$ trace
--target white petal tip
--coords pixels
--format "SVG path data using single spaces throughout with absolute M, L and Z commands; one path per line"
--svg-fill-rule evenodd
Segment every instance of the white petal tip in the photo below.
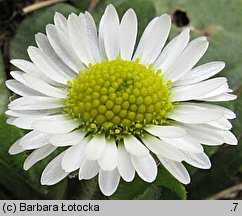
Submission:
M 182 180 L 181 183 L 185 185 L 187 185 L 192 181 L 189 179 L 185 180 Z
M 24 163 L 23 168 L 26 172 L 28 170 L 32 167 L 27 163 Z
M 230 145 L 234 145 L 234 146 L 238 145 L 238 140 L 235 138 L 234 140 L 230 140 L 230 142 L 226 142 L 226 144 Z
M 54 16 L 63 16 L 60 12 L 56 11 L 55 12 Z
M 233 100 L 237 99 L 237 95 L 231 94 L 232 97 L 233 95 L 233 99 L 231 100 Z
M 35 39 L 45 34 L 39 32 L 35 34 Z
M 14 64 L 20 60 L 21 59 L 14 59 L 10 60 L 10 63 L 14 65 L 16 65 Z
M 221 67 L 220 65 L 221 69 L 222 70 L 225 66 L 226 65 L 225 62 L 221 61 L 220 61 L 217 62 L 220 63 Z
M 15 150 L 15 148 L 10 147 L 9 151 L 7 152 L 11 155 L 15 155 L 20 153 L 20 152 Z
M 15 155 L 20 153 L 24 151 L 24 149 L 22 149 L 20 145 L 19 146 L 19 142 L 18 144 L 14 144 L 9 148 L 8 153 L 11 155 Z
M 40 183 L 42 184 L 40 185 L 53 185 L 51 183 L 46 180 L 41 179 Z
M 238 145 L 238 141 L 235 135 L 230 131 L 226 131 L 225 133 L 224 131 L 224 142 L 229 145 Z
M 127 11 L 127 13 L 132 13 L 136 14 L 134 10 L 131 8 L 130 7 Z
M 187 27 L 185 27 L 183 31 L 183 32 L 190 33 L 191 29 L 189 26 Z
M 55 184 L 59 182 L 60 181 L 50 181 L 49 179 L 45 179 L 41 177 L 40 184 L 41 182 L 41 186 L 42 185 L 50 186 Z
M 108 4 L 107 8 L 110 8 L 111 7 L 115 9 L 116 8 L 112 5 L 114 4 L 109 3 L 111 4 Z
M 206 36 L 202 36 L 196 39 L 203 41 L 207 41 L 207 37 Z

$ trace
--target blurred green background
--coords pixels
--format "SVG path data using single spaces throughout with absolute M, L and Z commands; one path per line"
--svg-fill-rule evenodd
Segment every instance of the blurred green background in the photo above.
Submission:
M 240 92 L 242 84 L 242 0 L 205 0 L 201 1 L 189 0 L 90 0 L 74 0 L 64 1 L 41 8 L 35 8 L 28 12 L 26 6 L 35 5 L 44 1 L 42 0 L 0 0 L 0 46 L 1 50 L 0 57 L 0 199 L 242 199 L 242 147 L 241 143 L 242 127 L 242 96 Z M 89 10 L 94 17 L 97 23 L 109 2 L 117 8 L 119 15 L 123 15 L 126 10 L 131 7 L 136 11 L 139 23 L 139 30 L 138 37 L 140 37 L 147 23 L 154 17 L 168 12 L 172 17 L 173 23 L 169 40 L 182 31 L 184 26 L 190 25 L 192 29 L 192 38 L 203 35 L 207 36 L 210 43 L 208 51 L 199 63 L 217 60 L 226 61 L 226 68 L 218 75 L 227 77 L 230 86 L 238 96 L 236 101 L 221 104 L 237 112 L 237 118 L 232 121 L 233 130 L 239 141 L 239 146 L 226 146 L 205 148 L 212 161 L 212 168 L 208 170 L 200 170 L 187 166 L 191 175 L 192 182 L 185 187 L 172 177 L 161 167 L 156 181 L 151 184 L 145 183 L 136 177 L 133 183 L 121 182 L 117 191 L 114 195 L 108 198 L 101 194 L 98 187 L 96 178 L 88 181 L 79 181 L 74 174 L 54 186 L 48 187 L 40 185 L 41 172 L 54 155 L 35 165 L 26 173 L 22 168 L 23 163 L 29 152 L 13 156 L 8 155 L 8 150 L 12 143 L 27 132 L 7 124 L 4 113 L 11 94 L 4 85 L 5 80 L 10 77 L 9 72 L 13 69 L 9 62 L 10 59 L 17 58 L 28 59 L 26 50 L 28 46 L 35 45 L 34 36 L 37 32 L 45 32 L 45 25 L 53 22 L 54 11 L 58 11 L 67 17 L 70 12 L 78 13 Z

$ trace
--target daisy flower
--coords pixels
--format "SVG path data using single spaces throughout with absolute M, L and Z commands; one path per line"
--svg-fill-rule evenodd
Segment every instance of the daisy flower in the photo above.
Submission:
M 50 162 L 43 171 L 41 178 L 41 185 L 54 185 L 73 172 L 78 172 L 79 179 L 90 179 L 98 175 L 98 181 L 100 189 L 104 195 L 109 196 L 115 192 L 121 178 L 128 183 L 134 179 L 136 172 L 145 182 L 153 182 L 157 175 L 157 166 L 160 162 L 174 177 L 184 184 L 188 184 L 190 180 L 189 174 L 183 164 L 185 162 L 202 169 L 209 169 L 211 165 L 209 159 L 204 152 L 202 144 L 212 146 L 226 144 L 236 145 L 237 141 L 234 135 L 230 132 L 231 124 L 228 120 L 236 117 L 231 110 L 209 103 L 213 102 L 234 100 L 236 96 L 232 94 L 224 77 L 209 78 L 221 71 L 225 66 L 224 62 L 216 61 L 194 67 L 207 50 L 208 44 L 206 37 L 200 37 L 189 42 L 189 28 L 185 28 L 178 36 L 165 45 L 171 28 L 171 17 L 166 14 L 154 18 L 147 26 L 135 50 L 137 31 L 137 18 L 135 12 L 131 9 L 127 10 L 120 21 L 114 6 L 108 5 L 97 29 L 92 17 L 88 12 L 69 15 L 68 20 L 58 12 L 54 17 L 54 24 L 48 24 L 46 28 L 46 35 L 39 32 L 36 36 L 37 47 L 30 46 L 27 51 L 31 61 L 16 59 L 10 62 L 21 70 L 11 72 L 13 79 L 6 82 L 8 88 L 21 97 L 9 103 L 6 113 L 9 117 L 7 123 L 31 131 L 15 142 L 9 150 L 9 154 L 17 154 L 26 150 L 33 150 L 24 163 L 24 169 L 26 170 L 58 149 L 61 153 Z

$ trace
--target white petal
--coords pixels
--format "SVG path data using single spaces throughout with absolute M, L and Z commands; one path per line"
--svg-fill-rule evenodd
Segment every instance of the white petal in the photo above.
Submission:
M 186 73 L 185 76 L 183 76 L 178 80 L 171 85 L 175 86 L 180 85 L 185 85 L 197 83 L 207 79 L 213 76 L 218 73 L 225 67 L 225 62 L 215 61 L 214 62 L 210 62 L 199 66 Z
M 125 60 L 130 60 L 132 57 L 136 40 L 137 32 L 137 18 L 135 13 L 133 9 L 129 9 L 124 15 L 121 21 L 120 28 L 120 57 Z
M 58 71 L 58 72 L 65 77 L 68 77 L 68 79 L 72 79 L 75 75 L 75 74 L 59 57 L 55 51 L 52 47 L 46 35 L 42 34 L 43 33 L 39 33 L 35 35 L 35 39 L 38 46 L 41 51 L 60 69 L 62 69 Z
M 177 179 L 181 182 L 181 183 L 186 184 L 190 183 L 190 177 L 188 172 L 185 167 L 184 167 L 182 163 L 173 161 L 168 159 L 166 159 L 160 156 L 158 156 L 159 159 L 163 166 Z
M 219 95 L 218 88 L 222 94 L 228 87 L 227 84 L 227 79 L 222 77 L 219 78 L 216 78 L 205 81 L 190 85 L 184 86 L 180 86 L 172 88 L 171 89 L 170 94 L 171 92 L 171 99 L 170 99 L 172 102 L 177 101 L 198 100 L 202 100 L 205 96 L 209 94 L 214 96 Z
M 152 134 L 161 138 L 175 138 L 182 137 L 186 135 L 186 131 L 183 129 L 176 126 L 164 126 L 152 125 L 147 128 L 145 128 L 145 130 Z
M 125 149 L 123 145 L 124 144 L 119 144 L 118 149 L 118 170 L 121 176 L 126 182 L 130 182 L 134 179 L 135 175 L 135 170 L 131 161 L 130 155 L 129 154 Z
M 25 85 L 27 85 L 26 81 L 24 80 L 22 76 L 24 73 L 25 72 L 17 71 L 11 71 L 10 73 L 13 78 L 21 83 Z
M 102 157 L 103 154 L 105 150 L 106 144 L 106 139 L 104 135 L 95 135 L 88 144 L 85 151 L 85 157 L 89 160 L 97 160 Z
M 25 117 L 34 116 L 46 116 L 59 113 L 61 112 L 61 110 L 57 108 L 58 109 L 42 110 L 26 110 L 28 111 L 24 110 L 8 110 L 4 113 L 10 116 L 19 117 L 23 117 L 27 116 Z
M 168 68 L 173 64 L 176 59 L 184 49 L 187 45 L 189 41 L 190 35 L 189 36 L 190 30 L 190 28 L 185 28 L 182 32 L 165 46 L 160 55 L 157 59 L 154 65 L 155 68 L 157 69 L 161 69 L 162 71 L 162 73 L 166 73 L 167 69 Z
M 198 106 L 188 105 L 176 105 L 174 108 L 174 109 L 171 114 L 169 114 L 168 118 L 181 122 L 191 124 L 199 124 L 211 122 L 215 120 L 223 117 L 223 112 L 218 110 L 211 110 L 203 108 Z
M 24 149 L 20 146 L 20 142 L 21 138 L 19 139 L 13 144 L 11 146 L 8 151 L 9 154 L 12 155 L 18 154 L 25 151 L 25 149 Z
M 58 85 L 58 83 L 52 80 L 46 76 L 40 71 L 38 67 L 31 62 L 25 60 L 19 59 L 13 59 L 15 60 L 11 60 L 11 63 L 17 67 L 22 70 L 22 71 L 11 71 L 10 73 L 13 78 L 24 84 L 25 84 L 25 82 L 23 78 L 18 75 L 23 74 L 23 71 L 27 73 L 28 74 L 35 76 L 45 81 L 50 84 Z M 19 78 L 21 79 L 18 79 Z
M 21 147 L 22 148 L 26 150 L 35 149 L 46 145 L 49 144 L 48 137 L 48 135 L 47 134 L 36 131 L 32 131 L 27 134 L 21 139 L 19 144 Z
M 202 38 L 198 38 L 190 42 L 188 45 L 171 66 L 167 69 L 166 74 L 166 80 L 172 80 L 173 82 L 177 80 L 190 70 L 192 69 L 195 64 L 199 61 L 206 51 L 208 47 L 208 41 L 203 39 L 203 36 Z
M 106 171 L 100 170 L 98 178 L 98 181 L 100 189 L 105 196 L 111 196 L 116 190 L 118 186 L 120 180 L 120 176 L 117 169 L 116 169 L 112 171 Z
M 53 81 L 52 81 L 47 77 L 43 74 L 42 73 L 38 68 L 38 67 L 31 62 L 25 60 L 19 59 L 14 59 L 10 61 L 11 63 L 23 71 L 29 74 L 33 75 L 42 79 L 43 80 L 47 81 L 49 83 L 57 83 Z M 12 73 L 10 74 L 16 79 Z M 18 80 L 18 81 L 22 82 L 19 80 Z
M 114 170 L 117 166 L 117 160 L 118 156 L 117 153 L 117 149 L 116 144 L 114 140 L 107 140 L 105 150 L 102 156 L 98 161 L 100 168 L 104 171 L 110 171 Z
M 68 115 L 70 114 L 66 114 L 58 113 L 56 115 L 44 116 L 40 119 L 47 120 L 60 121 L 70 119 L 72 118 Z
M 230 145 L 237 145 L 238 144 L 238 140 L 237 139 L 232 132 L 228 131 L 224 131 L 223 133 L 222 131 L 222 134 L 224 138 L 224 142 Z
M 40 112 L 40 115 L 32 115 L 19 117 L 17 118 L 12 122 L 13 124 L 14 125 L 21 128 L 29 130 L 33 130 L 35 128 L 32 126 L 34 122 L 41 120 L 47 120 L 52 119 L 52 120 L 60 118 L 58 117 L 60 116 L 64 116 L 62 115 L 57 115 L 59 114 L 55 115 L 48 116 L 42 115 Z
M 116 10 L 113 5 L 108 5 L 105 11 L 103 23 L 103 37 L 105 49 L 108 60 L 114 60 L 119 54 L 119 18 Z
M 31 75 L 27 74 L 23 74 L 22 76 L 25 81 L 27 82 L 28 86 L 34 90 L 51 97 L 60 98 L 66 98 L 67 95 L 65 91 L 62 90 L 52 86 L 48 84 L 44 81 Z
M 64 155 L 62 161 L 61 165 L 63 169 L 67 172 L 72 172 L 78 169 L 79 168 L 81 163 L 84 159 L 84 151 L 86 147 L 86 146 L 90 139 L 89 138 L 85 138 L 78 144 L 70 147 L 66 150 Z
M 100 168 L 97 161 L 95 160 L 88 160 L 84 159 L 81 163 L 81 165 L 79 171 L 79 180 L 85 179 L 87 180 L 92 178 L 96 176 L 98 173 L 100 169 Z
M 192 153 L 190 152 L 185 154 L 185 159 L 184 161 L 190 164 L 195 167 L 202 169 L 210 169 L 211 167 L 211 163 L 208 157 L 205 153 Z
M 149 182 L 153 182 L 155 179 L 157 175 L 157 166 L 155 161 L 151 155 L 150 154 L 148 155 L 143 157 L 139 157 L 133 156 L 131 154 L 131 160 L 134 167 L 138 174 L 144 181 Z
M 228 84 L 227 82 L 225 83 L 218 88 L 200 97 L 199 96 L 199 100 L 202 100 L 208 98 L 213 97 L 220 94 L 225 93 L 228 91 Z
M 100 62 L 101 61 L 101 57 L 100 55 L 98 41 L 96 25 L 94 20 L 90 13 L 86 11 L 84 15 L 86 23 L 87 33 L 88 39 L 90 44 L 90 48 L 92 53 L 92 55 L 96 62 Z
M 38 88 L 39 86 L 34 85 L 30 82 L 28 82 L 29 78 L 30 77 L 36 80 L 37 78 L 38 82 L 39 80 L 46 86 L 51 86 L 51 90 L 55 89 L 48 83 L 50 82 L 43 79 L 43 80 L 41 79 L 45 77 L 40 78 L 37 76 L 30 74 L 25 73 L 18 71 L 11 71 L 10 73 L 13 78 L 19 82 L 12 83 L 15 84 L 10 86 L 11 87 L 12 87 L 14 91 L 15 89 L 19 91 L 16 93 L 20 93 L 20 95 L 25 96 L 44 96 L 44 93 L 46 93 L 46 90 L 42 90 L 41 88 Z M 6 81 L 6 83 L 7 85 L 9 81 L 11 82 L 13 80 L 10 80 Z M 25 77 L 28 77 L 26 82 Z M 59 89 L 56 91 L 60 91 Z M 36 83 L 36 81 L 35 80 L 35 85 Z M 20 85 L 23 84 L 24 86 Z M 63 88 L 58 87 L 61 89 Z M 17 83 L 17 87 L 16 85 Z
M 125 149 L 131 154 L 138 156 L 145 156 L 149 154 L 149 152 L 147 148 L 135 137 L 131 135 L 128 135 L 123 137 Z
M 28 130 L 32 130 L 33 129 L 32 124 L 35 121 L 41 118 L 43 118 L 43 116 L 26 116 L 22 117 L 19 117 L 12 121 L 11 124 L 16 126 L 17 127 Z
M 139 43 L 137 49 L 133 58 L 134 59 L 140 58 L 140 63 L 143 64 L 149 64 L 154 62 L 160 53 L 168 37 L 170 31 L 171 25 L 171 19 L 169 15 L 165 14 L 161 16 L 153 19 L 148 25 L 144 31 Z
M 180 126 L 187 130 L 187 132 L 190 136 L 196 139 L 201 143 L 207 145 L 220 145 L 224 143 L 224 140 L 220 133 L 220 130 L 205 124 L 201 125 L 187 125 L 185 124 Z
M 79 126 L 79 124 L 78 120 L 70 119 L 63 119 L 57 120 L 49 119 L 51 120 L 44 119 L 46 120 L 38 120 L 33 123 L 32 126 L 34 129 L 48 134 L 62 134 L 71 132 L 73 130 Z
M 38 96 L 42 94 L 40 93 L 39 93 L 33 90 L 19 82 L 15 80 L 7 80 L 6 82 L 6 86 L 12 91 L 21 96 Z
M 105 12 L 104 14 L 101 18 L 99 25 L 98 36 L 99 41 L 97 42 L 99 42 L 99 46 L 100 54 L 102 59 L 106 59 L 107 57 L 105 49 L 104 40 L 104 28 Z
M 32 76 L 37 77 L 42 80 L 46 83 L 49 83 L 54 84 L 52 83 L 47 79 L 43 76 L 39 76 L 38 74 L 36 75 L 29 74 L 17 71 L 11 71 L 10 73 L 13 78 L 21 83 L 25 86 L 25 89 L 29 89 L 29 91 L 34 92 L 30 95 L 36 96 L 34 95 L 39 96 L 43 96 L 43 94 L 39 92 L 34 90 L 31 85 L 30 86 L 28 82 L 26 82 L 26 81 L 23 77 L 23 75 L 28 75 L 32 77 Z
M 208 124 L 213 126 L 216 127 L 217 127 L 224 130 L 228 130 L 232 129 L 232 125 L 230 121 L 225 118 L 222 118 L 213 122 L 208 123 Z
M 66 177 L 69 173 L 64 171 L 61 166 L 61 162 L 65 152 L 63 152 L 60 154 L 51 161 L 46 167 L 43 172 L 41 176 L 41 184 L 44 185 L 53 185 L 57 183 Z
M 47 145 L 45 146 L 44 146 L 40 148 L 33 151 L 26 159 L 23 166 L 24 170 L 27 170 L 33 166 L 34 164 L 43 159 L 49 155 L 54 151 L 55 151 L 57 147 L 56 147 L 52 145 Z
M 214 127 L 220 128 L 218 129 L 229 130 L 232 128 L 232 124 L 225 118 L 221 118 L 219 119 L 218 119 L 214 121 L 213 121 L 206 124 L 213 126 Z
M 181 137 L 183 138 L 168 139 L 166 138 L 162 140 L 166 142 L 180 150 L 185 151 L 197 153 L 199 153 L 203 152 L 203 148 L 197 140 L 190 137 Z
M 56 26 L 60 29 L 65 33 L 67 32 L 67 21 L 65 17 L 60 13 L 59 12 L 55 12 L 54 18 L 54 22 L 55 26 Z
M 9 110 L 5 111 L 5 114 L 12 117 L 21 117 L 22 115 L 22 113 L 18 113 L 17 111 L 13 110 Z M 24 114 L 27 115 L 27 113 Z
M 7 124 L 12 125 L 13 125 L 13 122 L 17 119 L 14 117 L 9 117 L 6 121 Z
M 237 97 L 237 96 L 233 94 L 223 93 L 221 94 L 220 94 L 216 96 L 205 98 L 201 99 L 201 100 L 210 102 L 214 102 L 227 101 L 235 100 Z
M 68 18 L 67 24 L 68 36 L 69 36 L 72 47 L 75 51 L 77 55 L 86 66 L 90 65 L 88 64 L 91 63 L 95 63 L 95 61 L 92 55 L 90 48 L 89 39 L 88 39 L 86 22 L 83 14 L 79 17 L 75 14 L 71 14 Z
M 54 63 L 39 49 L 35 47 L 30 46 L 27 51 L 28 51 L 29 56 L 33 62 L 39 69 L 43 74 L 52 80 L 58 83 L 60 83 L 66 85 L 67 81 L 69 80 L 67 76 L 62 76 L 64 75 L 60 74 L 61 69 Z
M 84 68 L 84 67 L 81 60 L 79 59 L 71 45 L 68 37 L 58 28 L 56 28 L 56 26 L 49 24 L 48 24 L 46 28 L 47 35 L 51 45 L 60 58 L 64 61 L 66 65 L 68 65 L 71 69 L 77 73 L 78 73 L 78 71 Z
M 146 146 L 153 152 L 158 155 L 161 155 L 166 158 L 177 161 L 181 162 L 184 158 L 182 152 L 180 151 L 175 147 L 159 139 L 158 138 L 148 134 L 146 134 L 142 139 Z
M 75 130 L 69 133 L 63 134 L 61 134 L 53 135 L 49 137 L 49 142 L 55 146 L 70 146 L 75 145 L 81 142 L 84 137 L 85 137 L 86 133 L 80 130 Z
M 188 103 L 192 105 L 197 105 L 201 107 L 203 107 L 209 109 L 216 110 L 220 110 L 224 112 L 224 117 L 228 119 L 232 119 L 236 118 L 236 114 L 231 110 L 224 107 L 212 104 L 204 103 Z
M 19 59 L 14 59 L 10 61 L 11 63 L 12 64 L 16 66 L 16 67 L 29 74 L 31 74 L 36 75 L 38 70 L 38 68 L 31 62 L 25 60 Z

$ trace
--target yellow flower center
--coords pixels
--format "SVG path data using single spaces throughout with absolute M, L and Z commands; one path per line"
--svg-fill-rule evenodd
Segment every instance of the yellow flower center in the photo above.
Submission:
M 65 101 L 65 112 L 69 113 L 74 118 L 80 119 L 82 128 L 87 131 L 98 133 L 106 133 L 106 135 L 118 138 L 125 134 L 142 134 L 143 128 L 148 124 L 157 124 L 161 125 L 165 123 L 167 114 L 173 106 L 169 99 L 169 87 L 171 82 L 165 82 L 161 77 L 161 70 L 154 71 L 153 65 L 145 66 L 139 63 L 139 59 L 134 62 L 123 60 L 119 56 L 116 60 L 110 61 L 104 60 L 100 63 L 94 65 L 90 65 L 87 70 L 79 72 L 79 76 L 68 82 L 68 96 Z

